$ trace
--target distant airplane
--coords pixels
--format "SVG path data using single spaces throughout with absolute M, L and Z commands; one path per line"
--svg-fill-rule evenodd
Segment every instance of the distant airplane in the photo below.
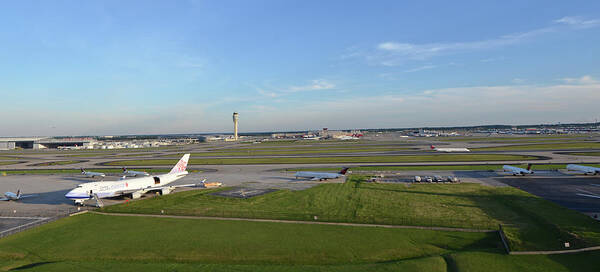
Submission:
M 97 172 L 86 171 L 82 168 L 81 167 L 81 172 L 84 176 L 92 178 L 97 177 L 104 177 L 107 176 L 103 173 Z
M 340 140 L 357 140 L 361 138 L 358 137 L 345 135 L 338 138 Z
M 322 180 L 339 178 L 345 175 L 347 171 L 350 168 L 344 168 L 338 173 L 318 172 L 302 172 L 304 171 L 296 172 L 295 175 L 296 179 L 300 177 L 301 178 L 308 178 L 312 180 L 317 180 L 322 181 Z
M 568 171 L 581 172 L 585 174 L 583 175 L 594 174 L 592 175 L 600 174 L 600 168 L 596 167 L 586 166 L 574 164 L 568 164 L 566 167 Z
M 0 198 L 0 201 L 8 201 L 12 200 L 14 201 L 29 197 L 38 196 L 34 194 L 26 195 L 22 195 L 19 189 L 16 193 L 11 192 L 7 192 L 3 195 L 6 197 Z
M 433 146 L 435 145 L 430 145 L 430 149 L 435 151 L 444 152 L 469 152 L 471 151 L 467 148 L 440 148 Z
M 525 169 L 508 165 L 504 165 L 503 168 L 504 172 L 511 172 L 514 176 L 518 175 L 522 175 L 524 176 L 527 174 L 532 174 L 535 172 L 531 171 L 532 165 L 533 164 L 528 164 L 527 169 Z
M 123 169 L 123 174 L 126 176 L 130 176 L 134 177 L 141 176 L 149 176 L 149 174 L 147 172 L 143 171 L 139 171 L 127 170 L 124 166 Z
M 67 193 L 65 197 L 72 200 L 77 204 L 82 204 L 86 200 L 93 198 L 97 199 L 115 197 L 125 195 L 130 195 L 134 199 L 140 198 L 144 194 L 150 192 L 159 192 L 164 195 L 172 192 L 175 188 L 184 187 L 194 187 L 198 184 L 187 184 L 183 185 L 167 186 L 167 184 L 171 183 L 189 174 L 186 170 L 190 155 L 186 153 L 171 170 L 169 173 L 156 176 L 144 177 L 128 179 L 116 181 L 104 182 L 92 182 L 81 184 Z

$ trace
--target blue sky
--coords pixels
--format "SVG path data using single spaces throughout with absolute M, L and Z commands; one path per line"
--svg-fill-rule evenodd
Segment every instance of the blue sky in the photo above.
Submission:
M 5 1 L 0 11 L 0 92 L 3 116 L 0 122 L 0 136 L 35 135 L 81 135 L 222 132 L 232 131 L 231 112 L 240 111 L 240 131 L 271 131 L 328 128 L 368 128 L 571 122 L 591 122 L 600 117 L 600 17 L 600 1 L 374 1 Z

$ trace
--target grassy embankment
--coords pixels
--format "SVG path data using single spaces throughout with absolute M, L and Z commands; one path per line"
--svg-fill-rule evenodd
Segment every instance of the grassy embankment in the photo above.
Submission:
M 498 224 L 504 224 L 513 250 L 527 250 L 560 249 L 564 241 L 570 241 L 574 247 L 583 247 L 591 245 L 600 245 L 600 224 L 588 217 L 512 187 L 491 187 L 474 184 L 421 184 L 408 186 L 404 184 L 378 184 L 359 182 L 360 177 L 352 177 L 352 181 L 344 184 L 325 184 L 302 191 L 291 191 L 283 190 L 248 199 L 233 199 L 210 195 L 207 191 L 189 191 L 131 203 L 106 207 L 102 209 L 111 212 L 140 213 L 158 214 L 164 212 L 168 214 L 307 220 L 314 220 L 315 215 L 321 221 L 392 224 L 397 225 L 432 226 L 497 229 Z
M 302 157 L 268 158 L 232 158 L 210 159 L 199 159 L 191 158 L 189 164 L 192 165 L 203 165 L 228 164 L 232 165 L 239 164 L 291 164 L 346 163 L 389 163 L 412 162 L 450 162 L 489 161 L 535 160 L 539 157 L 521 155 L 499 154 L 437 154 L 435 155 L 411 155 L 389 156 L 349 156 L 327 157 Z M 110 166 L 142 166 L 165 165 L 172 165 L 178 162 L 176 159 L 149 159 L 145 160 L 128 160 L 109 162 L 104 164 Z

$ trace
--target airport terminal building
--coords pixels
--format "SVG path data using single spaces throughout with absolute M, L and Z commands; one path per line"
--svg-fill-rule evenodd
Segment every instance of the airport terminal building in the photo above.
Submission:
M 38 149 L 53 148 L 57 149 L 66 148 L 89 148 L 93 147 L 94 140 L 91 138 L 61 138 L 39 137 L 18 137 L 14 138 L 0 138 L 0 150 L 27 149 Z

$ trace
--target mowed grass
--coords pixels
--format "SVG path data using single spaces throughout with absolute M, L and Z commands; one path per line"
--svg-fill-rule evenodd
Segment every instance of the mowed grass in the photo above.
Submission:
M 491 171 L 502 170 L 502 164 L 478 164 L 476 165 L 427 165 L 423 166 L 419 165 L 397 166 L 359 166 L 351 167 L 351 172 L 360 171 L 416 171 L 420 170 L 441 171 Z M 534 170 L 557 170 L 566 169 L 566 164 L 534 164 L 533 166 Z M 338 168 L 328 167 L 314 168 L 289 168 L 284 171 L 329 171 L 333 172 L 341 170 Z M 581 164 L 587 166 L 600 167 L 600 164 Z M 510 164 L 513 166 L 524 168 L 528 165 L 523 165 Z
M 30 166 L 48 166 L 65 165 L 74 164 L 83 162 L 85 161 L 80 161 L 70 160 L 68 161 L 56 161 L 46 162 L 33 164 Z
M 123 271 L 127 272 L 136 271 L 143 271 L 147 272 L 158 271 L 173 271 L 182 272 L 191 271 L 195 272 L 197 271 L 228 272 L 232 271 L 247 272 L 278 272 L 282 271 L 291 272 L 322 272 L 326 271 L 333 272 L 359 272 L 382 271 L 393 271 L 416 272 L 422 271 L 435 272 L 446 272 L 447 265 L 443 257 L 439 256 L 416 258 L 398 261 L 393 261 L 380 263 L 360 264 L 326 265 L 296 265 L 292 264 L 288 265 L 282 264 L 227 264 L 205 263 L 179 262 L 138 262 L 126 260 L 116 261 L 61 261 L 31 264 L 31 261 L 22 260 L 16 261 L 6 261 L 5 264 L 0 259 L 0 271 L 4 271 L 3 267 L 20 271 L 68 271 L 72 270 L 77 271 Z
M 533 136 L 524 136 L 502 137 L 454 137 L 444 138 L 440 140 L 453 142 L 462 141 L 466 141 L 489 142 L 500 142 L 507 141 L 505 142 L 520 141 L 532 141 L 555 140 L 579 140 L 591 137 L 588 133 L 585 135 L 555 135 Z
M 348 153 L 382 152 L 403 151 L 414 150 L 410 148 L 362 148 L 352 149 L 346 148 L 348 149 L 320 149 L 316 150 L 312 149 L 300 150 L 262 150 L 258 151 L 249 149 L 245 151 L 214 151 L 191 153 L 191 157 L 214 156 L 257 156 L 280 155 L 289 155 L 312 154 L 325 154 Z M 160 157 L 176 157 L 180 155 L 175 154 L 169 154 L 167 155 L 163 155 Z
M 600 149 L 600 143 L 596 142 L 578 142 L 576 143 L 565 143 L 543 144 L 538 144 L 516 145 L 512 145 L 492 147 L 474 148 L 470 149 L 473 151 L 503 151 L 526 150 L 560 150 L 583 149 Z
M 10 165 L 15 164 L 24 163 L 24 161 L 0 161 L 0 165 Z
M 232 158 L 210 159 L 201 159 L 191 158 L 189 164 L 194 165 L 216 165 L 223 164 L 227 165 L 246 164 L 300 164 L 323 163 L 388 163 L 411 162 L 456 162 L 483 161 L 504 161 L 527 160 L 534 160 L 539 159 L 539 157 L 523 155 L 499 154 L 438 154 L 434 155 L 411 155 L 389 156 L 348 156 L 326 157 L 289 157 L 267 158 Z M 165 165 L 172 165 L 177 163 L 177 159 L 149 159 L 145 160 L 128 160 L 108 162 L 103 165 L 111 166 L 142 166 Z
M 532 255 L 524 256 L 500 254 L 482 251 L 480 252 L 461 252 L 449 254 L 446 258 L 455 270 L 452 271 L 472 271 L 476 272 L 501 271 L 514 271 L 545 272 L 549 271 L 558 272 L 567 272 L 571 271 L 584 272 L 590 272 L 597 271 L 600 266 L 600 251 L 589 252 L 574 254 L 548 255 Z
M 313 221 L 315 216 L 321 221 L 391 224 L 397 225 L 432 226 L 466 228 L 497 229 L 498 224 L 503 224 L 513 250 L 540 250 L 561 249 L 564 242 L 569 241 L 574 248 L 600 244 L 600 223 L 586 216 L 512 187 L 490 187 L 477 184 L 417 184 L 409 186 L 405 184 L 379 184 L 358 182 L 362 177 L 352 177 L 352 181 L 344 184 L 324 184 L 302 191 L 291 191 L 283 190 L 247 199 L 236 199 L 210 195 L 211 190 L 189 191 L 155 198 L 102 208 L 106 212 L 138 213 L 187 215 L 304 220 Z
M 11 175 L 34 174 L 80 174 L 82 170 L 78 169 L 30 169 L 26 170 L 0 170 L 0 173 Z M 121 168 L 100 168 L 96 169 L 85 169 L 88 171 L 116 174 L 124 172 Z M 170 171 L 170 169 L 141 168 L 132 168 L 128 170 L 140 171 L 144 171 L 150 173 L 165 173 Z M 188 169 L 187 171 L 193 173 L 201 172 L 201 170 Z
M 567 153 L 563 153 L 568 155 L 585 156 L 600 156 L 600 152 L 571 152 Z
M 4 260 L 44 262 L 55 261 L 120 261 L 127 260 L 139 262 L 199 262 L 229 264 L 285 264 L 308 265 L 360 264 L 390 262 L 406 259 L 419 258 L 459 251 L 497 248 L 498 238 L 497 233 L 475 233 L 423 230 L 278 223 L 142 217 L 130 217 L 90 214 L 84 214 L 47 224 L 29 231 L 0 239 L 0 259 Z

